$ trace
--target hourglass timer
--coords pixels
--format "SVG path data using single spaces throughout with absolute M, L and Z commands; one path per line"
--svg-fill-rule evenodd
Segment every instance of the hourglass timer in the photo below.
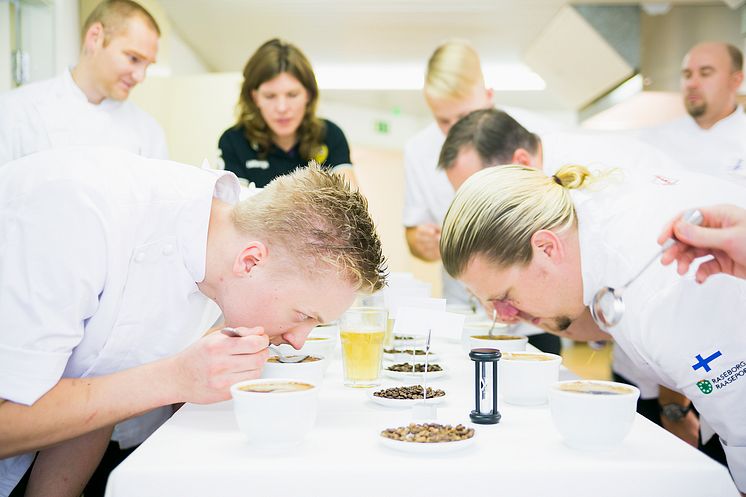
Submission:
M 495 424 L 499 422 L 501 416 L 498 410 L 497 399 L 497 386 L 498 362 L 501 357 L 501 353 L 498 349 L 484 348 L 475 348 L 469 353 L 469 357 L 475 362 L 475 409 L 471 411 L 470 417 L 473 422 L 479 424 Z

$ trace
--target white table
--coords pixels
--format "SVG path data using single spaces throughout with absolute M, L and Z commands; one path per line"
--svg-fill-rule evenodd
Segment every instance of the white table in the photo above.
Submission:
M 384 496 L 420 497 L 486 495 L 513 496 L 631 497 L 655 496 L 734 497 L 739 495 L 726 469 L 639 415 L 628 438 L 621 447 L 602 452 L 584 452 L 565 447 L 553 426 L 548 407 L 524 408 L 500 404 L 502 419 L 498 425 L 476 425 L 476 443 L 461 451 L 435 455 L 418 455 L 396 452 L 379 444 L 380 428 L 399 426 L 411 422 L 411 411 L 387 409 L 368 400 L 367 391 L 342 387 L 341 364 L 338 356 L 327 374 L 320 396 L 318 423 L 301 446 L 289 452 L 262 452 L 249 446 L 236 426 L 230 401 L 207 406 L 186 404 L 110 475 L 106 497 L 304 496 L 345 497 Z M 449 375 L 433 384 L 447 391 L 447 400 L 438 410 L 439 422 L 466 423 L 473 404 L 473 363 L 457 344 L 435 343 L 432 351 L 438 352 Z

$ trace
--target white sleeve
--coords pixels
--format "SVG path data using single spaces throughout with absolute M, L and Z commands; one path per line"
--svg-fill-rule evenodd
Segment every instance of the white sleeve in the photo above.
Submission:
M 403 213 L 403 225 L 406 227 L 412 227 L 426 223 L 435 223 L 437 222 L 430 213 L 428 209 L 424 190 L 427 186 L 417 172 L 418 158 L 412 146 L 408 143 L 404 150 L 405 174 L 405 195 Z M 433 163 L 433 168 L 437 166 Z
M 96 193 L 79 191 L 71 181 L 59 180 L 40 187 L 25 187 L 22 175 L 19 181 L 0 186 L 4 198 L 0 198 L 0 313 L 2 324 L 0 339 L 0 398 L 30 406 L 56 384 L 62 376 L 70 356 L 83 337 L 85 321 L 95 313 L 106 276 L 106 250 L 104 217 Z M 10 194 L 16 188 L 18 195 Z
M 682 279 L 674 285 L 661 291 L 658 296 L 650 301 L 648 311 L 644 314 L 650 317 L 643 323 L 641 340 L 643 350 L 652 360 L 652 366 L 661 369 L 663 377 L 667 376 L 672 385 L 686 395 L 719 436 L 726 450 L 730 469 L 741 491 L 746 491 L 746 325 L 746 281 L 729 276 L 717 275 L 700 285 L 691 280 Z

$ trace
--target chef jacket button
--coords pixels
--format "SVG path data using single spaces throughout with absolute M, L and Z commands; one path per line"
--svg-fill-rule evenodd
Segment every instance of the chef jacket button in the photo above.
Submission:
M 138 263 L 145 261 L 146 255 L 145 253 L 141 252 L 140 252 L 136 254 L 134 260 Z
M 162 250 L 162 254 L 165 256 L 169 256 L 173 254 L 174 252 L 174 246 L 170 244 L 167 244 L 163 246 Z

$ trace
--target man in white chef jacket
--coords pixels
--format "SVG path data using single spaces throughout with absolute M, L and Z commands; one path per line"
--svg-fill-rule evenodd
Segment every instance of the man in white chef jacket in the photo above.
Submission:
M 157 23 L 149 13 L 137 3 L 127 0 L 107 0 L 96 7 L 84 24 L 82 46 L 78 63 L 55 78 L 22 86 L 0 96 L 0 166 L 12 160 L 41 150 L 78 145 L 94 145 L 118 148 L 148 157 L 167 158 L 168 152 L 163 130 L 152 117 L 127 100 L 132 88 L 144 80 L 148 66 L 156 61 L 160 31 Z
M 562 168 L 550 177 L 522 165 L 488 168 L 469 178 L 457 193 L 444 222 L 441 249 L 445 267 L 481 299 L 492 303 L 505 321 L 526 321 L 560 335 L 585 313 L 596 291 L 607 286 L 618 288 L 641 269 L 660 248 L 655 241 L 662 226 L 677 213 L 693 205 L 724 202 L 746 207 L 742 188 L 709 176 L 677 171 L 643 175 L 625 172 L 625 179 L 586 177 L 587 169 L 577 166 Z M 660 383 L 685 394 L 719 435 L 734 479 L 741 492 L 746 491 L 746 335 L 746 281 L 723 275 L 713 277 L 703 286 L 688 278 L 679 278 L 674 268 L 653 264 L 624 293 L 625 312 L 622 321 L 608 331 L 639 369 L 659 378 Z
M 70 147 L 32 154 L 0 168 L 0 312 L 0 450 L 0 496 L 8 496 L 39 450 L 26 495 L 65 495 L 59 487 L 69 487 L 69 495 L 77 495 L 108 442 L 113 424 L 157 407 L 182 402 L 208 403 L 228 399 L 230 384 L 258 376 L 267 356 L 267 343 L 289 343 L 299 349 L 313 326 L 334 320 L 353 302 L 357 291 L 370 292 L 382 288 L 385 279 L 381 247 L 364 198 L 337 177 L 312 166 L 282 177 L 254 196 L 238 203 L 239 183 L 232 173 L 209 171 L 172 162 L 145 158 L 112 149 Z M 238 328 L 242 338 L 213 333 L 201 338 L 200 317 L 210 300 L 222 309 L 226 326 Z
M 742 52 L 733 45 L 716 42 L 703 42 L 691 48 L 682 61 L 680 85 L 684 105 L 689 115 L 658 127 L 641 130 L 640 137 L 673 157 L 678 164 L 690 170 L 746 182 L 746 115 L 742 106 L 737 103 L 737 92 L 744 79 Z
M 55 78 L 23 86 L 0 96 L 0 168 L 7 162 L 42 150 L 81 145 L 106 146 L 124 150 L 147 157 L 166 159 L 168 152 L 164 132 L 156 120 L 127 99 L 132 89 L 145 79 L 147 67 L 156 61 L 160 32 L 158 24 L 148 11 L 137 3 L 129 0 L 105 0 L 91 12 L 83 26 L 81 50 L 78 63 Z M 135 447 L 141 443 L 172 414 L 171 407 L 164 407 L 126 422 L 114 429 L 111 446 L 100 471 L 95 476 L 86 492 L 91 497 L 102 496 L 107 473 Z

